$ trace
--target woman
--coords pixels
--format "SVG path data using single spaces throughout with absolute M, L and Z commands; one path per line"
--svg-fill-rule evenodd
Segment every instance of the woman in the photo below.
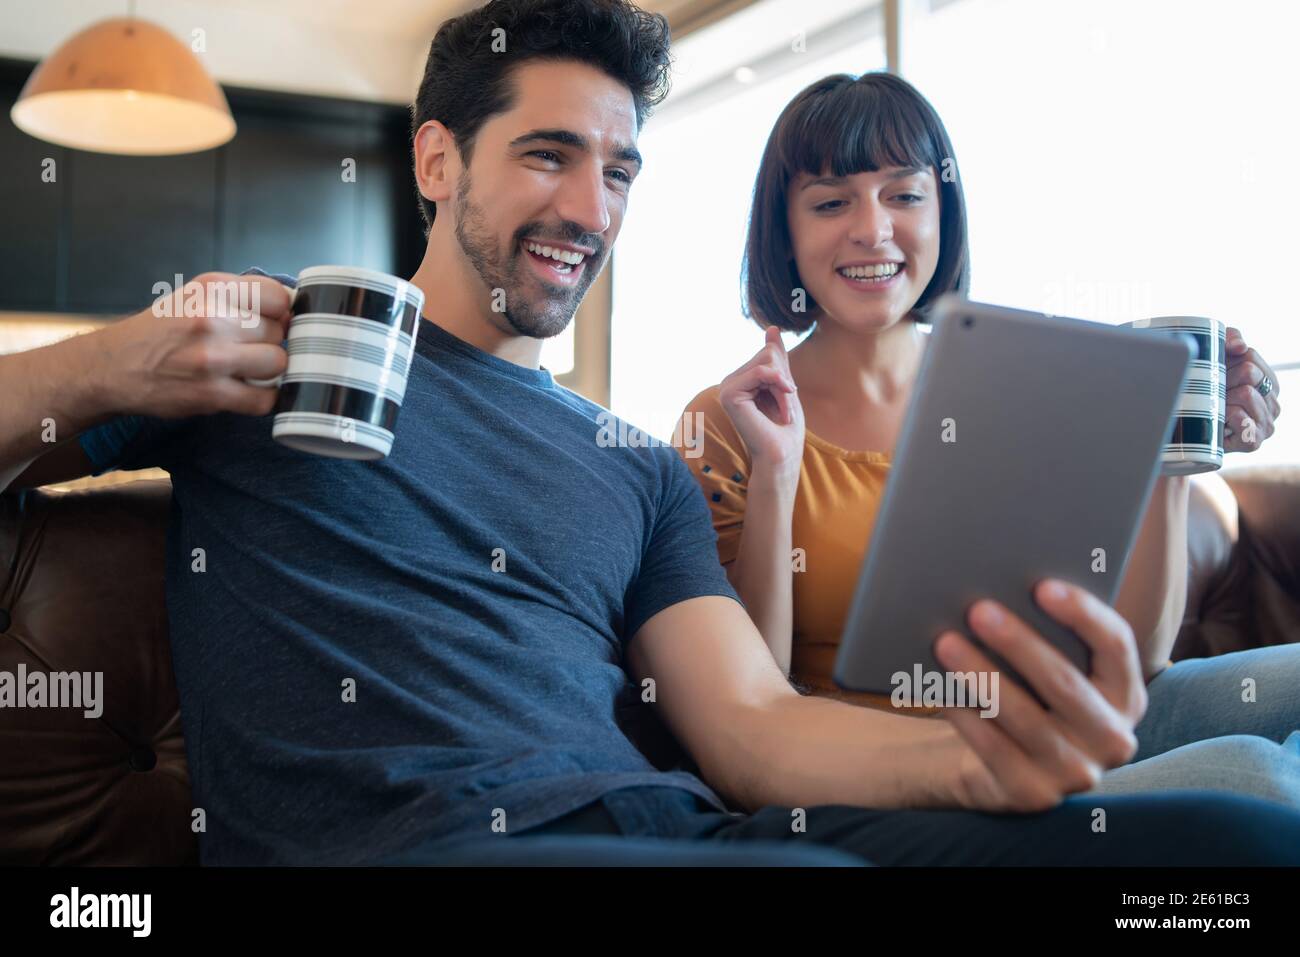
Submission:
M 703 455 L 687 459 L 711 506 L 721 560 L 779 665 L 805 690 L 871 707 L 890 708 L 888 697 L 843 693 L 831 679 L 838 641 L 927 339 L 920 326 L 937 296 L 968 288 L 965 204 L 949 137 L 931 105 L 905 81 L 885 73 L 828 76 L 805 89 L 782 112 L 767 142 L 756 183 L 743 271 L 744 313 L 766 329 L 766 343 L 748 363 L 694 399 L 685 412 L 704 415 Z M 1285 694 L 1251 708 L 1236 700 L 1235 672 L 1266 673 L 1284 689 L 1300 686 L 1300 646 L 1292 645 L 1169 666 L 1168 657 L 1182 617 L 1186 596 L 1188 479 L 1162 476 L 1153 493 L 1116 606 L 1134 628 L 1152 702 L 1139 731 L 1138 762 L 1109 773 L 1101 790 L 1177 786 L 1222 786 L 1300 804 L 1300 733 L 1277 747 L 1296 727 L 1298 710 Z M 1228 331 L 1228 450 L 1249 451 L 1272 433 L 1280 409 L 1273 372 L 1235 329 Z M 780 331 L 812 332 L 787 354 Z M 1172 700 L 1198 699 L 1194 717 L 1177 714 Z

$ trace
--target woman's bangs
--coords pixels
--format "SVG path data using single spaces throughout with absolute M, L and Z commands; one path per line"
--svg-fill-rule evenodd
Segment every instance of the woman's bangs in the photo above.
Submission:
M 900 167 L 939 168 L 943 159 L 936 155 L 935 141 L 915 103 L 906 101 L 895 91 L 853 81 L 809 103 L 804 115 L 790 129 L 788 167 L 792 173 L 803 172 L 815 176 L 828 175 L 845 176 Z

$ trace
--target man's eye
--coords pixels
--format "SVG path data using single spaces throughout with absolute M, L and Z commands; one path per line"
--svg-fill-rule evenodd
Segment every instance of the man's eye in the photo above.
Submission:
M 558 163 L 560 158 L 558 154 L 552 151 L 544 150 L 531 151 L 526 155 L 535 156 L 547 162 L 554 162 Z
M 924 200 L 924 196 L 912 193 L 907 193 L 903 194 L 899 194 L 896 198 L 901 200 L 909 204 L 913 204 L 918 203 Z
M 607 175 L 614 176 L 620 182 L 626 185 L 632 182 L 631 176 L 624 170 L 620 168 L 614 168 L 607 171 Z

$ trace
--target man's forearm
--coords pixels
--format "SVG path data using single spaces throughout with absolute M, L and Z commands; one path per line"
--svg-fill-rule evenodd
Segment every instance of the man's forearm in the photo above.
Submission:
M 1186 477 L 1161 477 L 1157 481 L 1124 577 L 1115 607 L 1128 620 L 1136 638 L 1144 676 L 1149 680 L 1165 666 L 1182 622 L 1187 598 L 1187 533 L 1189 481 Z
M 791 695 L 783 697 L 732 725 L 743 730 L 735 744 L 736 767 L 758 769 L 746 780 L 729 779 L 726 774 L 709 774 L 710 780 L 718 780 L 732 800 L 748 810 L 771 805 L 794 807 L 841 804 L 883 809 L 956 807 L 957 777 L 965 744 L 950 724 L 942 719 L 903 716 L 820 697 Z
M 0 463 L 0 490 L 4 487 L 33 460 L 51 449 L 53 445 L 77 434 L 111 415 L 113 411 L 93 358 L 96 353 L 96 332 L 73 337 L 45 347 L 0 357 Z

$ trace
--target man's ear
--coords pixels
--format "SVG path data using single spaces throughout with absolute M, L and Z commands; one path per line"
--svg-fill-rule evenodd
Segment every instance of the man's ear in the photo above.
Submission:
M 453 134 L 442 124 L 434 119 L 424 123 L 417 132 L 413 142 L 414 162 L 414 172 L 419 190 L 423 197 L 432 202 L 448 201 L 452 194 L 459 164 L 459 158 Z

